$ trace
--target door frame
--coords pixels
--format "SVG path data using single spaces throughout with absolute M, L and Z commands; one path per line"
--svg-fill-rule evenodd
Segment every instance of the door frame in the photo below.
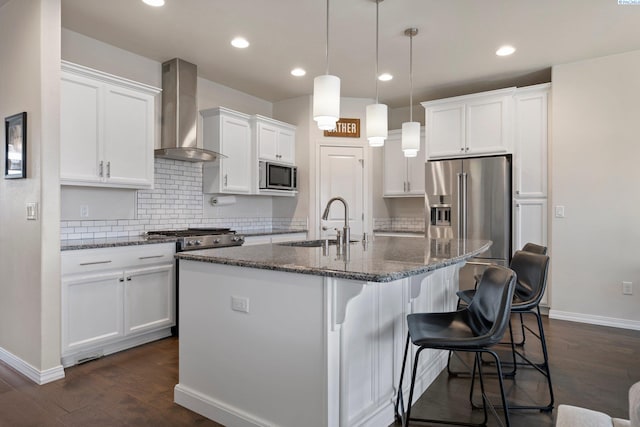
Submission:
M 325 207 L 320 205 L 320 191 L 322 175 L 320 165 L 320 155 L 322 147 L 339 147 L 358 148 L 362 149 L 364 163 L 363 170 L 363 211 L 364 215 L 363 224 L 363 231 L 371 236 L 373 224 L 372 211 L 372 200 L 371 196 L 373 179 L 371 165 L 371 148 L 366 144 L 361 143 L 360 141 L 344 141 L 340 138 L 330 142 L 325 139 L 315 139 L 315 150 L 312 151 L 314 158 L 311 164 L 314 169 L 310 175 L 313 181 L 310 186 L 311 193 L 310 198 L 309 221 L 309 238 L 314 239 L 319 238 L 321 225 L 321 212 Z

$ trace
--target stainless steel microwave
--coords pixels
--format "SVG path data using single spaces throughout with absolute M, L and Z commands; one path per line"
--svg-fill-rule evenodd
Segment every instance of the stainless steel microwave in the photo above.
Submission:
M 263 161 L 259 161 L 259 189 L 284 190 L 292 191 L 297 189 L 297 167 L 288 165 Z

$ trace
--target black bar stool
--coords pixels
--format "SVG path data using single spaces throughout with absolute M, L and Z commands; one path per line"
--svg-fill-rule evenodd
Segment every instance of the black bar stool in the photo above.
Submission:
M 539 253 L 526 251 L 518 251 L 514 254 L 510 267 L 517 273 L 517 282 L 511 309 L 511 313 L 519 314 L 521 323 L 523 338 L 520 343 L 514 343 L 510 322 L 509 324 L 511 341 L 507 344 L 511 345 L 512 361 L 503 361 L 502 365 L 509 365 L 513 367 L 512 371 L 503 374 L 507 377 L 514 377 L 517 371 L 517 367 L 525 365 L 534 368 L 544 376 L 546 381 L 549 395 L 549 403 L 542 405 L 509 405 L 510 409 L 535 409 L 543 411 L 552 411 L 554 404 L 554 396 L 549 364 L 548 354 L 539 305 L 546 288 L 547 277 L 550 260 L 548 256 L 540 254 L 540 252 L 546 252 L 546 248 L 537 245 L 529 244 L 524 247 L 535 250 Z M 521 351 L 517 349 L 515 345 L 522 346 L 524 342 L 525 328 L 540 341 L 543 359 L 542 363 L 535 363 Z M 523 318 L 525 314 L 536 316 L 537 331 L 533 330 L 524 324 Z M 448 371 L 450 375 L 468 374 L 468 371 L 460 372 L 452 371 L 450 366 L 451 356 L 450 352 L 448 364 Z M 474 295 L 472 291 L 464 291 L 464 296 Z
M 490 266 L 484 272 L 478 284 L 475 297 L 470 305 L 454 312 L 434 313 L 416 313 L 407 316 L 408 332 L 395 407 L 396 418 L 402 421 L 402 426 L 408 426 L 410 421 L 476 426 L 487 425 L 487 404 L 494 407 L 485 395 L 481 358 L 482 353 L 493 357 L 496 364 L 506 425 L 510 425 L 507 402 L 503 385 L 501 368 L 498 356 L 490 347 L 500 342 L 508 325 L 516 278 L 516 274 L 510 269 L 499 266 Z M 418 418 L 411 418 L 411 407 L 420 353 L 425 349 L 436 349 L 469 352 L 475 353 L 475 357 L 470 392 L 470 401 L 472 401 L 476 371 L 478 372 L 484 411 L 484 421 L 480 424 L 462 423 L 446 420 L 434 420 Z M 416 351 L 406 413 L 403 397 L 402 385 L 410 341 L 420 348 Z

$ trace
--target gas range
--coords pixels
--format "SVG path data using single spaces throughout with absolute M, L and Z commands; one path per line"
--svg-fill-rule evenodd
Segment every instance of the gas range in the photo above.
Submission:
M 151 240 L 155 237 L 177 237 L 177 251 L 183 251 L 235 246 L 241 246 L 244 242 L 244 236 L 238 234 L 234 231 L 227 228 L 190 228 L 179 230 L 168 230 L 148 231 L 147 235 Z

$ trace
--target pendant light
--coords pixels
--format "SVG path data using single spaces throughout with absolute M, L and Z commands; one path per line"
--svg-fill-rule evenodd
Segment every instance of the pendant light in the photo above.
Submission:
M 378 72 L 379 32 L 379 3 L 384 0 L 372 0 L 376 2 L 376 65 L 375 70 L 376 92 L 376 104 L 367 105 L 366 110 L 366 132 L 370 147 L 380 147 L 384 145 L 384 141 L 388 136 L 388 110 L 387 105 L 378 103 L 379 90 L 378 89 Z
M 327 0 L 326 13 L 326 74 L 314 78 L 313 106 L 313 117 L 321 130 L 332 130 L 336 128 L 336 123 L 339 119 L 340 115 L 340 80 L 337 76 L 329 75 L 329 0 Z
M 402 124 L 402 140 L 401 145 L 405 157 L 416 157 L 420 147 L 420 122 L 414 122 L 412 117 L 413 109 L 412 95 L 413 89 L 412 55 L 413 45 L 413 37 L 418 34 L 418 28 L 410 28 L 405 31 L 405 35 L 410 38 L 410 102 L 409 106 L 410 110 L 410 121 Z

